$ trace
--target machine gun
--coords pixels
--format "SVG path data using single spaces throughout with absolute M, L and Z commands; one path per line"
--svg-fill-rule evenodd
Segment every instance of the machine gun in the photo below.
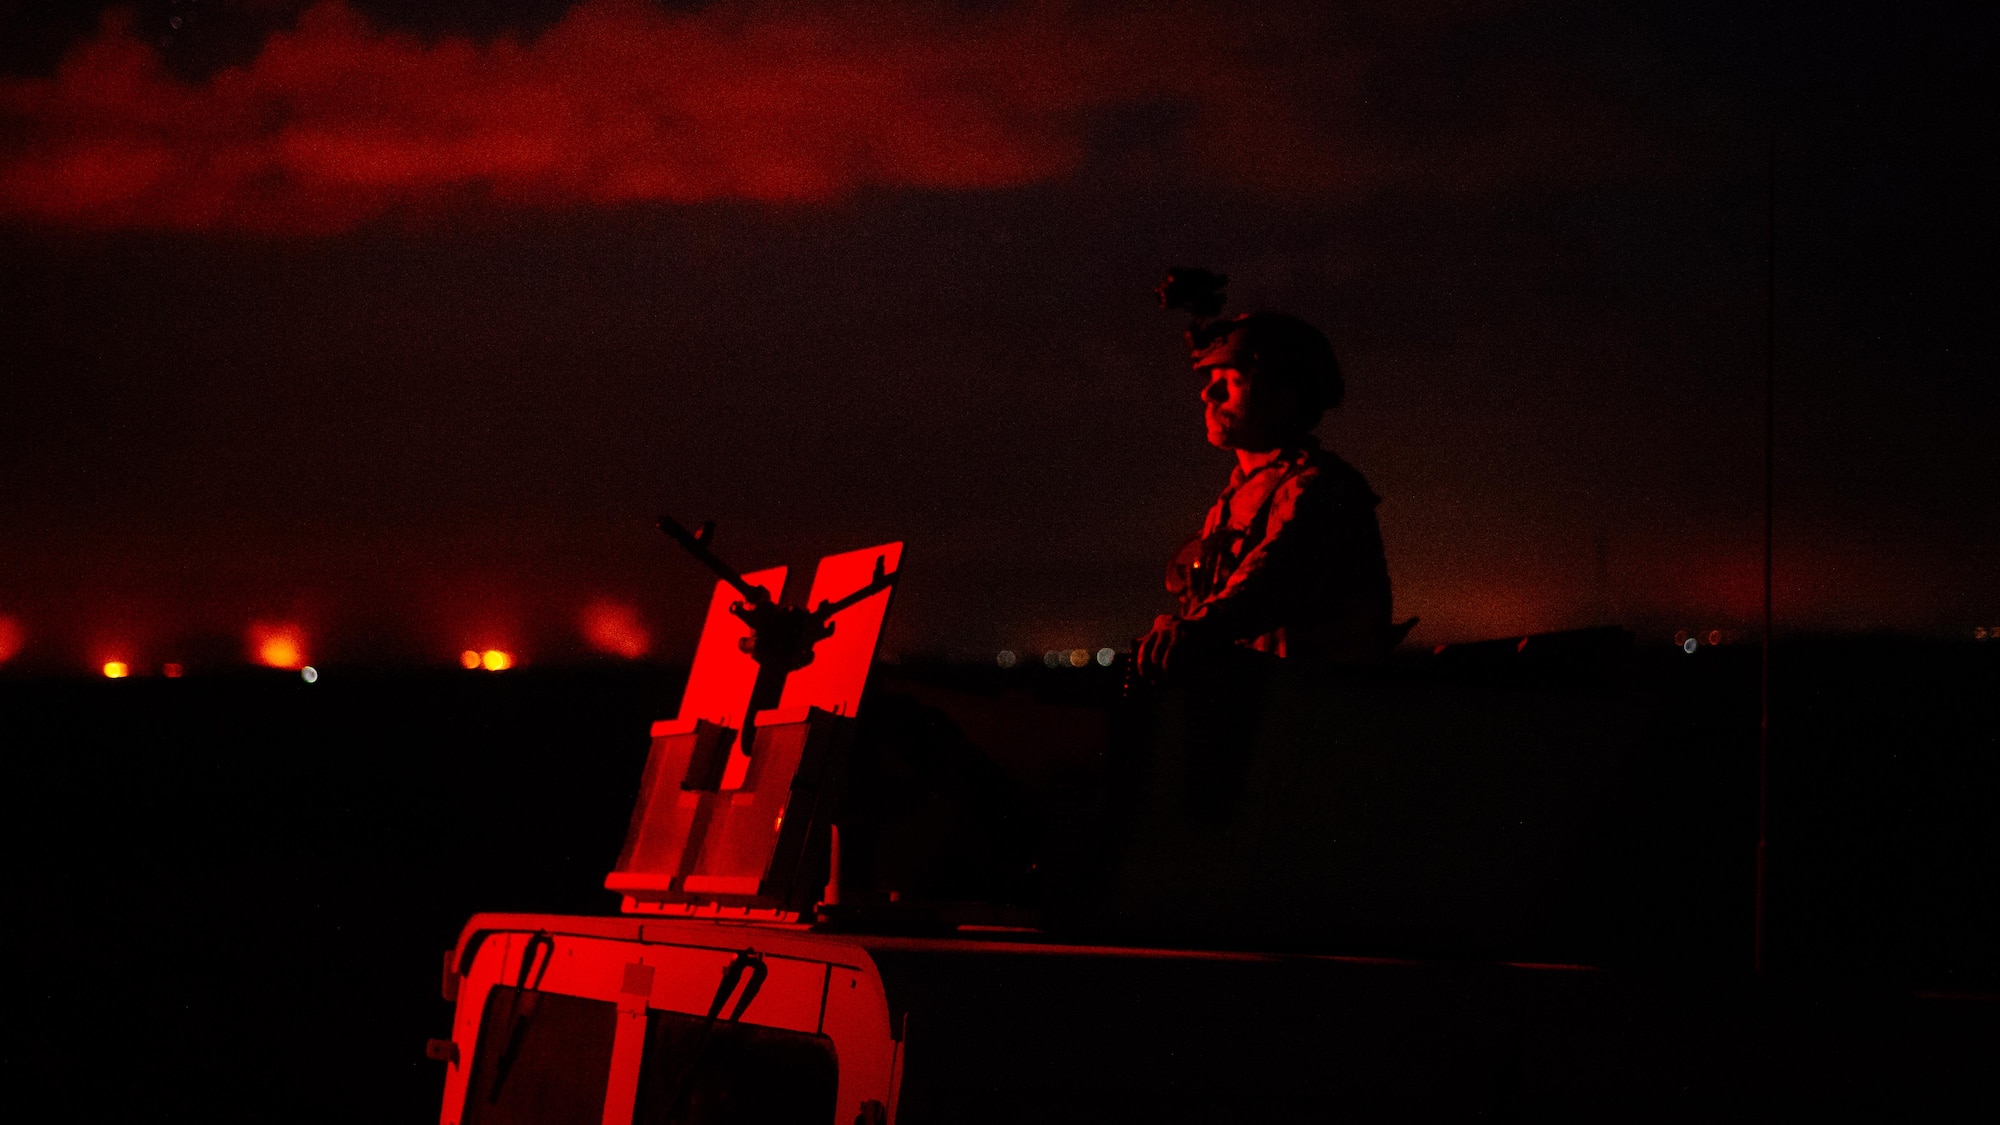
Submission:
M 833 821 L 840 803 L 857 714 L 901 559 L 902 543 L 893 542 L 821 558 L 803 606 L 781 603 L 788 569 L 779 566 L 744 574 L 714 554 L 712 521 L 692 531 L 669 515 L 659 516 L 658 527 L 718 577 L 676 717 L 657 722 L 624 850 L 604 886 L 623 895 L 626 912 L 687 914 L 724 908 L 798 920 L 820 903 L 837 904 L 840 863 Z
M 839 599 L 823 600 L 813 609 L 779 604 L 768 590 L 747 581 L 742 574 L 715 554 L 709 545 L 714 533 L 714 521 L 705 521 L 693 532 L 666 513 L 658 518 L 658 527 L 720 579 L 743 596 L 728 609 L 752 630 L 752 636 L 743 639 L 740 646 L 761 668 L 781 676 L 809 665 L 814 658 L 814 645 L 832 635 L 836 625 L 830 618 L 851 606 L 894 585 L 901 571 L 886 572 L 886 556 L 876 559 L 871 581 Z

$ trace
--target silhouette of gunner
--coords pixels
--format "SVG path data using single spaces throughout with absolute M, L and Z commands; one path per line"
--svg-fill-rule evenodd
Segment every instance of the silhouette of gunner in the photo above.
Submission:
M 1188 334 L 1194 371 L 1200 378 L 1207 441 L 1234 453 L 1237 464 L 1197 537 L 1182 549 L 1169 567 L 1166 586 L 1178 601 L 1178 612 L 1161 615 L 1135 644 L 1134 670 L 1148 679 L 1177 670 L 1197 652 L 1238 645 L 1284 658 L 1351 666 L 1380 663 L 1415 621 L 1391 626 L 1391 592 L 1375 509 L 1379 500 L 1360 473 L 1320 445 L 1311 430 L 1344 396 L 1344 379 L 1326 336 L 1299 318 L 1271 311 L 1203 320 L 1201 304 L 1175 300 L 1175 277 L 1195 273 L 1209 283 L 1210 316 L 1220 308 L 1220 277 L 1180 270 L 1162 289 L 1162 302 L 1195 309 L 1198 321 Z

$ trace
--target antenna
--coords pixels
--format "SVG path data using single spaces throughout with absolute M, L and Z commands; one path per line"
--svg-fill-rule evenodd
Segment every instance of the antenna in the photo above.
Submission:
M 1760 663 L 1760 714 L 1758 760 L 1758 823 L 1755 868 L 1754 971 L 1761 976 L 1765 968 L 1770 722 L 1770 672 L 1773 620 L 1773 589 L 1775 389 L 1775 362 L 1776 138 L 1774 129 L 1767 144 L 1766 353 L 1765 359 L 1763 596 Z

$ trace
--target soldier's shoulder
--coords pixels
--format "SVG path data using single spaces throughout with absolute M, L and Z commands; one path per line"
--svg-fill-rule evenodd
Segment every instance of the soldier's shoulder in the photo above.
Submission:
M 1363 474 L 1332 451 L 1321 447 L 1314 447 L 1305 452 L 1302 466 L 1287 483 L 1301 500 L 1310 498 L 1312 502 L 1338 506 L 1358 505 L 1372 509 L 1381 499 L 1372 489 Z

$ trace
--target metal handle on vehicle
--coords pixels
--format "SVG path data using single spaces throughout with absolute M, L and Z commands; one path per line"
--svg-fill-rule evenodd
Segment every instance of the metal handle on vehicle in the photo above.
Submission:
M 762 957 L 753 949 L 745 949 L 725 969 L 707 1015 L 711 1022 L 717 1018 L 729 997 L 734 994 L 747 969 L 750 975 L 736 1004 L 728 1017 L 728 1022 L 737 1023 L 760 989 L 768 973 L 768 968 Z

